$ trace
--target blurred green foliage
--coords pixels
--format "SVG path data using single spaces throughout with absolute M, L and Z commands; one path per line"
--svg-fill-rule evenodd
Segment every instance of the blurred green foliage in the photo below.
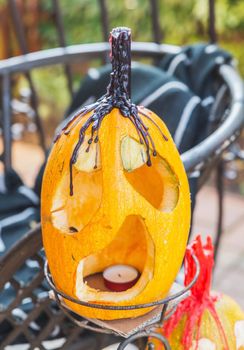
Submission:
M 164 40 L 169 43 L 182 44 L 187 44 L 192 42 L 208 40 L 207 28 L 208 18 L 208 0 L 159 0 L 160 8 L 160 20 L 164 33 Z M 63 16 L 67 43 L 72 44 L 94 42 L 98 42 L 103 40 L 103 36 L 100 21 L 100 9 L 98 0 L 61 0 L 59 1 Z M 151 41 L 152 37 L 149 0 L 107 0 L 110 24 L 110 28 L 121 25 L 132 27 L 133 40 L 144 41 Z M 216 0 L 216 25 L 219 37 L 220 45 L 225 46 L 230 49 L 237 58 L 241 57 L 241 65 L 244 65 L 241 43 L 241 39 L 244 40 L 244 0 Z M 51 21 L 49 22 L 43 22 L 40 29 L 45 48 L 50 47 L 57 46 L 57 32 L 55 27 Z M 44 11 L 52 12 L 52 2 L 49 0 L 42 0 L 42 6 Z

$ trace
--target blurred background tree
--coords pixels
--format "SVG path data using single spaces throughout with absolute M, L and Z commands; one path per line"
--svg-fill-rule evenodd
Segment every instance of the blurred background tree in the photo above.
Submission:
M 208 42 L 208 0 L 159 0 L 160 21 L 164 34 L 163 42 L 175 44 L 184 45 L 196 42 Z M 100 8 L 97 0 L 58 0 L 63 18 L 67 45 L 104 41 L 100 21 Z M 16 0 L 25 29 L 29 52 L 59 46 L 57 29 L 55 25 L 55 15 L 53 5 L 53 0 Z M 244 76 L 244 47 L 241 42 L 244 38 L 244 11 L 243 0 L 216 0 L 216 26 L 218 34 L 219 45 L 231 52 L 238 62 L 240 71 Z M 121 0 L 107 1 L 110 24 L 110 28 L 121 25 L 132 27 L 133 41 L 152 41 L 149 0 Z M 55 96 L 55 92 L 59 86 L 64 94 L 61 99 L 60 111 L 67 105 L 70 97 L 64 93 L 65 81 L 60 75 L 60 70 L 55 68 L 51 70 L 42 70 L 35 73 L 35 79 L 42 96 L 51 103 L 51 98 L 59 98 L 59 93 Z M 13 32 L 8 0 L 0 0 L 0 58 L 21 54 Z M 81 67 L 73 67 L 74 73 L 78 72 L 78 77 L 75 73 L 77 85 L 81 76 L 87 69 L 85 64 Z M 55 76 L 50 80 L 50 74 Z
M 164 34 L 164 41 L 168 43 L 179 44 L 186 44 L 198 41 L 208 41 L 207 29 L 208 13 L 208 0 L 159 0 L 160 8 L 160 19 Z M 97 0 L 58 0 L 63 16 L 67 44 L 72 44 L 98 42 L 103 40 L 100 24 L 100 9 Z M 54 47 L 58 46 L 57 33 L 55 26 L 53 7 L 53 0 L 16 0 L 19 7 L 22 19 L 24 22 L 30 51 L 34 51 L 38 49 Z M 240 60 L 240 68 L 244 74 L 244 49 L 240 43 L 244 38 L 244 11 L 243 0 L 216 0 L 216 24 L 220 45 L 229 49 L 236 58 Z M 111 28 L 120 25 L 128 26 L 132 28 L 134 40 L 141 41 L 151 41 L 149 0 L 117 0 L 115 1 L 107 1 Z M 11 21 L 7 20 L 8 16 L 8 0 L 0 0 L 0 21 L 1 34 L 7 21 L 8 28 L 11 29 Z M 5 43 L 1 35 L 0 48 L 0 52 L 4 51 L 3 45 L 15 46 L 11 42 Z M 12 54 L 19 54 L 17 47 L 16 50 L 12 50 Z M 10 40 L 14 41 L 13 35 Z
M 160 18 L 164 33 L 164 41 L 168 43 L 179 44 L 181 45 L 199 41 L 208 41 L 207 27 L 208 15 L 208 0 L 160 0 Z M 72 44 L 95 42 L 103 40 L 100 24 L 100 14 L 97 0 L 59 0 L 63 14 L 67 43 Z M 243 0 L 216 0 L 216 24 L 219 40 L 219 44 L 231 51 L 236 58 L 240 61 L 240 68 L 244 75 L 244 48 L 241 44 L 241 40 L 244 40 L 244 11 Z M 132 27 L 133 39 L 139 41 L 148 41 L 152 40 L 150 26 L 151 25 L 150 18 L 149 2 L 146 0 L 119 0 L 115 1 L 107 1 L 110 17 L 111 28 L 115 26 L 122 25 Z M 52 47 L 57 45 L 57 35 L 54 27 L 51 21 L 41 22 L 40 30 L 40 34 L 43 40 L 43 47 L 47 48 Z M 48 13 L 52 12 L 51 0 L 42 0 L 42 9 Z
M 164 34 L 163 39 L 165 43 L 184 45 L 196 42 L 208 42 L 208 0 L 158 0 L 161 26 Z M 55 23 L 54 0 L 16 0 L 21 19 L 24 25 L 28 51 L 35 51 L 59 46 L 58 33 Z M 100 9 L 98 0 L 57 0 L 62 13 L 67 45 L 104 41 L 100 21 Z M 244 76 L 244 47 L 242 43 L 244 39 L 244 11 L 243 0 L 216 0 L 216 26 L 218 34 L 219 45 L 231 52 L 238 62 L 240 71 Z M 151 33 L 150 6 L 148 0 L 121 0 L 111 1 L 107 0 L 110 27 L 124 25 L 132 28 L 133 40 L 138 41 L 152 41 Z M 50 108 L 53 112 L 53 100 L 60 101 L 56 115 L 62 115 L 65 108 L 69 102 L 69 96 L 66 89 L 66 83 L 60 67 L 55 68 L 38 70 L 34 74 L 34 79 L 41 96 L 48 104 L 41 104 L 44 114 L 48 115 Z M 13 28 L 10 6 L 12 0 L 0 0 L 0 59 L 21 54 Z M 72 68 L 78 86 L 81 76 L 87 71 L 88 65 L 83 64 Z M 21 84 L 25 83 L 22 79 Z

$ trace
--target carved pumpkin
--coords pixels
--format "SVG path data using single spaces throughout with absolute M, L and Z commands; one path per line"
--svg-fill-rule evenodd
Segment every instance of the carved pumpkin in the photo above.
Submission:
M 185 250 L 190 224 L 190 198 L 187 178 L 179 154 L 165 125 L 154 113 L 132 104 L 129 97 L 130 74 L 130 31 L 125 28 L 117 28 L 111 33 L 112 55 L 112 67 L 111 80 L 106 94 L 94 104 L 80 110 L 64 128 L 56 140 L 47 163 L 43 181 L 42 194 L 42 221 L 43 241 L 51 273 L 57 287 L 69 295 L 79 300 L 112 305 L 132 305 L 153 301 L 165 296 L 169 290 L 181 265 Z M 124 264 L 131 265 L 140 271 L 141 275 L 137 283 L 128 290 L 121 292 L 102 291 L 92 287 L 84 281 L 85 277 L 102 271 L 107 267 L 114 264 Z M 133 317 L 146 313 L 148 309 L 118 311 L 95 309 L 79 306 L 66 301 L 71 309 L 84 316 L 103 319 L 111 319 Z
M 193 244 L 187 249 L 186 260 L 186 267 L 185 284 L 187 285 L 191 280 L 195 272 L 195 266 L 192 260 L 192 256 L 191 252 L 194 252 L 200 263 L 200 274 L 197 283 L 193 286 L 190 296 L 181 302 L 172 317 L 165 324 L 163 330 L 163 334 L 169 338 L 170 344 L 172 349 L 183 350 L 244 350 L 244 314 L 236 302 L 229 297 L 220 293 L 214 292 L 210 292 L 213 263 L 213 248 L 210 236 L 208 237 L 207 242 L 203 247 L 200 236 L 198 236 Z M 156 344 L 156 349 L 161 349 L 160 345 Z

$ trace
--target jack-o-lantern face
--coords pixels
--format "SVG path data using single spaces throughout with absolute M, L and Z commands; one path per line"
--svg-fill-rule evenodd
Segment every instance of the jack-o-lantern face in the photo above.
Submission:
M 44 176 L 42 192 L 42 224 L 44 245 L 52 275 L 57 286 L 67 294 L 81 300 L 113 305 L 131 305 L 153 301 L 166 295 L 181 265 L 186 245 L 190 222 L 190 198 L 187 178 L 177 150 L 165 125 L 155 114 L 143 108 L 138 108 L 137 116 L 145 129 L 150 143 L 143 143 L 137 128 L 133 126 L 131 118 L 125 116 L 118 107 L 114 105 L 99 125 L 99 137 L 95 142 L 90 142 L 94 137 L 94 111 L 84 111 L 76 116 L 56 142 L 50 155 Z M 86 277 L 102 271 L 107 267 L 116 264 L 132 265 L 142 274 L 134 286 L 123 292 L 101 291 L 84 282 Z M 70 307 L 79 314 L 89 317 L 105 319 L 132 317 L 145 313 L 147 309 L 120 311 L 93 309 L 67 302 Z

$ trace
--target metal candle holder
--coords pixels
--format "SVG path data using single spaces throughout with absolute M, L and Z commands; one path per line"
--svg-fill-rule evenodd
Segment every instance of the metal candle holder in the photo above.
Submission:
M 92 320 L 87 320 L 72 311 L 62 302 L 62 298 L 82 306 L 99 309 L 110 310 L 129 310 L 147 308 L 163 305 L 159 320 L 147 326 L 131 335 L 121 342 L 117 350 L 124 350 L 128 344 L 140 338 L 150 337 L 158 339 L 163 345 L 165 350 L 171 350 L 168 340 L 162 335 L 152 330 L 158 327 L 162 327 L 164 321 L 168 319 L 174 312 L 179 302 L 182 298 L 186 297 L 188 292 L 196 282 L 200 271 L 200 266 L 197 258 L 192 252 L 192 256 L 196 269 L 195 275 L 190 283 L 180 291 L 160 300 L 142 304 L 122 306 L 123 305 L 116 306 L 97 304 L 83 301 L 74 298 L 61 291 L 55 286 L 50 273 L 47 260 L 45 261 L 44 272 L 46 279 L 54 295 L 56 301 L 59 306 L 67 316 L 70 319 L 77 325 L 82 328 L 91 330 L 100 333 L 121 335 L 113 330 L 99 326 L 93 324 Z M 174 301 L 175 303 L 173 307 L 169 309 L 168 307 L 170 302 Z M 153 349 L 152 345 L 149 344 L 149 349 Z

